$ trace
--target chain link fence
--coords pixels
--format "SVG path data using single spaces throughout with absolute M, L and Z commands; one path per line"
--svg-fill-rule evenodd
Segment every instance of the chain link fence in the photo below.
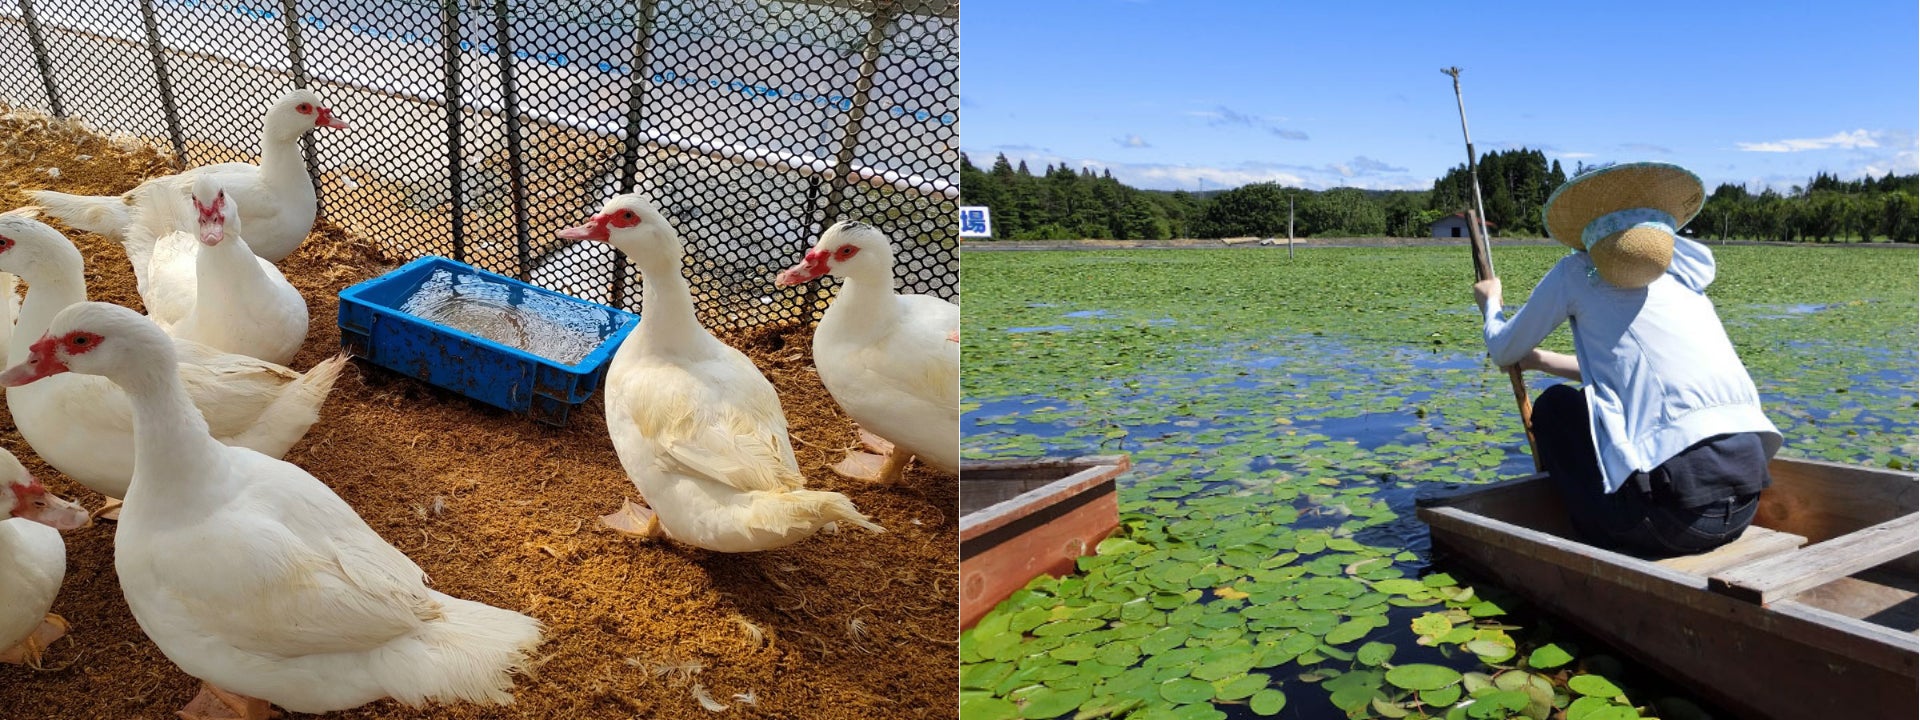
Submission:
M 555 231 L 580 222 L 615 192 L 641 191 L 662 206 L 688 245 L 687 273 L 707 324 L 727 328 L 818 319 L 832 286 L 774 287 L 773 275 L 795 262 L 825 227 L 843 218 L 862 220 L 888 231 L 896 246 L 896 275 L 902 290 L 957 300 L 958 0 L 0 0 L 0 102 L 82 119 L 102 129 L 138 135 L 174 150 L 185 166 L 257 159 L 264 111 L 289 86 L 313 87 L 352 130 L 310 132 L 303 149 L 321 195 L 321 215 L 404 258 L 437 253 L 589 299 L 638 310 L 638 274 L 605 244 L 558 241 Z

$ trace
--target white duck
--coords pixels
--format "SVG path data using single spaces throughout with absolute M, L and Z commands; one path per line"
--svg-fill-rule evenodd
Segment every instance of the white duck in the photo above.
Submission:
M 237 199 L 226 192 L 218 176 L 202 174 L 193 178 L 190 202 L 141 203 L 128 230 L 128 244 L 145 243 L 154 249 L 139 290 L 148 315 L 173 337 L 195 341 L 225 352 L 245 355 L 280 364 L 291 362 L 306 339 L 309 319 L 307 303 L 274 264 L 253 254 L 242 234 L 244 212 Z M 183 226 L 196 227 L 196 232 L 171 231 L 152 238 L 157 229 Z M 183 217 L 189 203 L 193 212 L 190 223 Z
M 623 251 L 643 275 L 642 320 L 616 352 L 606 382 L 606 421 L 621 463 L 651 509 L 626 502 L 622 510 L 602 519 L 610 528 L 645 537 L 660 531 L 681 542 L 720 552 L 759 551 L 785 546 L 806 538 L 828 523 L 845 521 L 874 532 L 881 532 L 840 493 L 806 490 L 789 439 L 786 419 L 775 389 L 744 354 L 714 338 L 699 322 L 682 268 L 683 247 L 677 234 L 650 202 L 637 195 L 615 196 L 586 224 L 559 232 L 560 238 L 606 242 Z
M 377 534 L 327 486 L 294 464 L 215 441 L 180 378 L 173 341 L 148 319 L 123 307 L 84 302 L 60 312 L 26 361 L 0 373 L 0 385 L 16 387 L 68 372 L 106 378 L 132 399 L 136 472 L 115 539 L 115 567 L 128 605 L 142 629 L 171 661 L 207 684 L 182 717 L 271 718 L 269 703 L 302 713 L 327 713 L 390 697 L 413 706 L 436 700 L 510 704 L 513 678 L 542 639 L 541 623 L 522 614 L 452 597 L 428 588 L 424 571 Z
M 304 375 L 265 361 L 220 352 L 191 341 L 177 340 L 178 370 L 194 403 L 203 412 L 220 442 L 254 449 L 274 457 L 284 455 L 318 419 L 318 409 L 348 360 L 343 355 L 318 363 Z M 7 389 L 6 398 L 17 429 L 42 459 L 75 481 L 111 498 L 124 498 L 134 469 L 132 408 L 126 394 L 105 379 L 83 375 L 67 375 L 26 387 Z M 30 286 L 7 350 L 8 362 L 25 361 L 31 346 L 60 310 L 87 299 L 80 252 L 62 234 L 41 222 L 17 215 L 0 215 L 0 271 L 20 276 Z
M 801 284 L 829 274 L 846 281 L 816 328 L 813 341 L 814 360 L 823 385 L 857 424 L 892 446 L 884 460 L 862 453 L 852 455 L 834 468 L 843 475 L 894 482 L 912 456 L 942 471 L 957 474 L 959 462 L 959 306 L 927 295 L 895 294 L 892 246 L 885 234 L 867 224 L 843 221 L 829 228 L 799 264 L 782 272 L 775 281 L 782 286 Z
M 264 119 L 260 165 L 237 162 L 203 166 L 180 173 L 151 179 L 121 196 L 79 196 L 42 190 L 29 194 L 34 202 L 72 227 L 122 240 L 131 221 L 131 206 L 156 193 L 184 199 L 195 176 L 213 175 L 243 204 L 252 252 L 275 263 L 290 255 L 309 234 L 317 211 L 317 196 L 300 151 L 299 138 L 316 127 L 348 128 L 312 90 L 297 88 L 284 94 L 269 110 Z M 152 247 L 127 243 L 137 273 L 145 273 L 145 259 Z
M 58 531 L 82 527 L 90 521 L 82 506 L 50 494 L 11 453 L 0 448 L 0 508 L 8 512 L 0 517 L 0 661 L 38 667 L 42 651 L 70 628 L 66 620 L 49 612 L 65 575 L 65 544 Z

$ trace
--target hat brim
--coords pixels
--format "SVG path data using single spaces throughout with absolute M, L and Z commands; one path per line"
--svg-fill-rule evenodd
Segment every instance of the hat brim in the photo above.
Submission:
M 1705 202 L 1704 185 L 1698 176 L 1680 166 L 1664 163 L 1629 163 L 1606 168 L 1574 178 L 1554 191 L 1543 208 L 1544 222 L 1550 237 L 1570 247 L 1585 250 L 1581 235 L 1588 224 L 1606 214 L 1630 208 L 1655 208 L 1675 217 L 1675 232 L 1697 215 Z

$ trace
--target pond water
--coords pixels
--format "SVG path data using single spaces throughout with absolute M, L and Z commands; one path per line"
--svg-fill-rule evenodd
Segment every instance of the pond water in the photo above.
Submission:
M 1119 484 L 1123 529 L 1069 578 L 1035 580 L 962 637 L 962 717 L 1327 718 L 1444 715 L 1453 691 L 1487 678 L 1539 688 L 1506 687 L 1511 708 L 1478 710 L 1485 717 L 1533 717 L 1572 702 L 1679 718 L 1701 702 L 1520 605 L 1500 589 L 1430 565 L 1429 539 L 1412 510 L 1421 494 L 1530 473 L 1533 467 L 1506 376 L 1485 365 L 1464 282 L 1417 250 L 1354 250 L 1365 270 L 1329 251 L 1294 268 L 1279 258 L 1225 261 L 1201 251 L 1155 254 L 1158 274 L 1099 267 L 1127 282 L 1056 283 L 1079 268 L 1127 262 L 1097 253 L 1021 253 L 1019 268 L 984 253 L 965 262 L 970 323 L 984 330 L 967 335 L 962 452 L 973 459 L 1125 452 L 1136 466 Z M 1911 467 L 1915 458 L 1914 274 L 1854 267 L 1830 269 L 1879 299 L 1861 302 L 1785 295 L 1722 298 L 1723 317 L 1788 444 L 1782 454 L 1878 466 Z M 1517 252 L 1501 260 L 1513 288 L 1527 287 L 1559 254 Z M 1208 277 L 1216 293 L 1196 302 L 1182 278 L 1153 283 L 1175 270 Z M 1529 376 L 1531 395 L 1560 380 Z M 1042 325 L 1065 328 L 1045 335 L 1014 331 Z M 1564 329 L 1546 345 L 1569 350 Z M 1759 265 L 1760 254 L 1728 253 Z

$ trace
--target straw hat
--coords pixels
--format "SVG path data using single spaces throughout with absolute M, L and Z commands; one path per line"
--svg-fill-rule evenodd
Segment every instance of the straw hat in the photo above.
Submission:
M 1665 272 L 1671 261 L 1675 232 L 1699 212 L 1705 201 L 1704 185 L 1698 176 L 1679 166 L 1662 163 L 1632 163 L 1608 167 L 1578 176 L 1554 191 L 1542 212 L 1550 236 L 1574 249 L 1588 251 L 1601 278 L 1618 287 L 1632 289 L 1646 286 Z

